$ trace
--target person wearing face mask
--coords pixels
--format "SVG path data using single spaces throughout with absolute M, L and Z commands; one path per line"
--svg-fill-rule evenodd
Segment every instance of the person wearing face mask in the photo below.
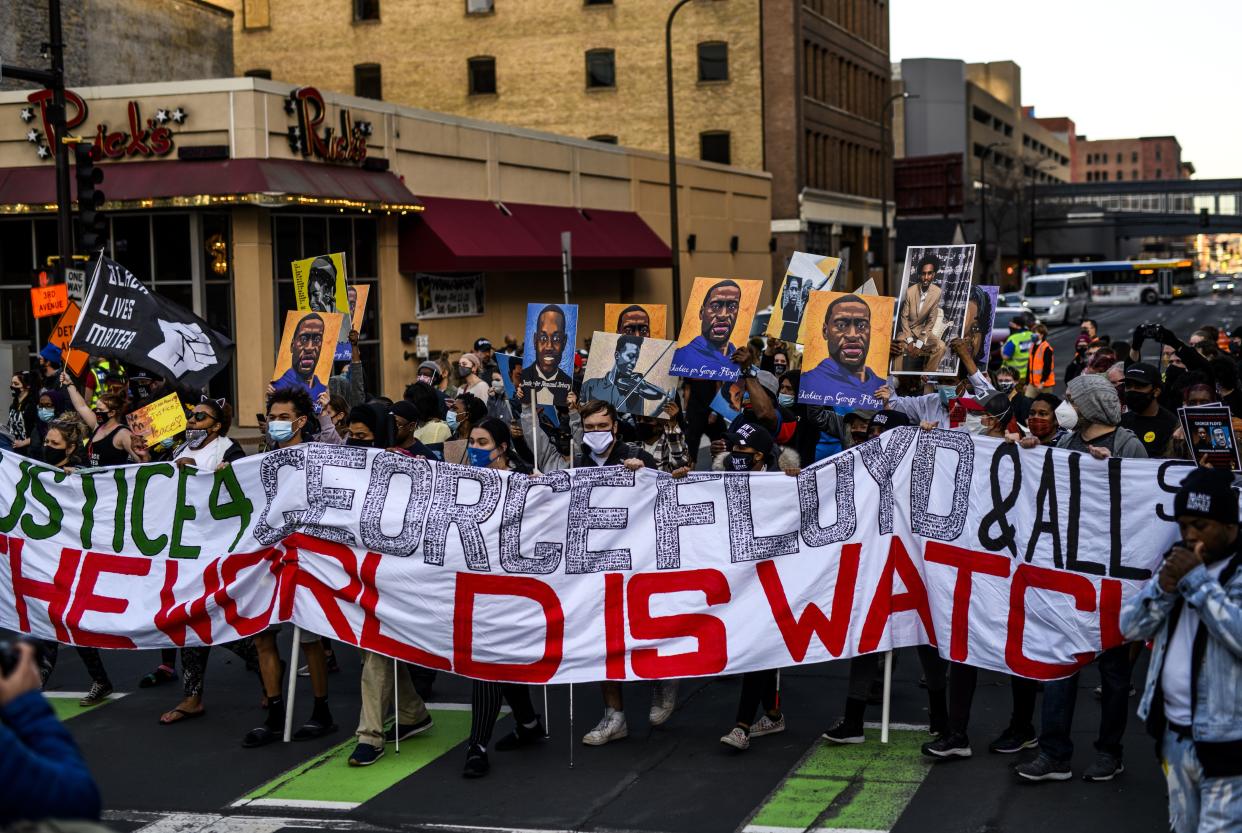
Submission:
M 1158 574 L 1122 607 L 1120 628 L 1127 639 L 1153 641 L 1152 656 L 1138 714 L 1157 743 L 1157 753 L 1166 776 L 1170 827 L 1176 833 L 1237 830 L 1242 814 L 1242 616 L 1242 553 L 1239 541 L 1238 495 L 1229 473 L 1211 469 L 1193 469 L 1185 476 L 1172 502 L 1182 539 L 1166 554 Z
M 1076 413 L 1075 427 L 1060 440 L 1057 447 L 1090 454 L 1098 460 L 1110 457 L 1146 458 L 1147 454 L 1142 442 L 1128 428 L 1120 427 L 1121 415 L 1120 402 L 1113 386 L 1104 375 L 1094 374 L 1077 377 L 1067 387 L 1065 400 Z
M 789 369 L 789 361 L 787 353 L 782 350 L 777 352 L 772 355 L 770 372 L 778 378 L 784 375 Z M 761 365 L 761 369 L 768 369 L 762 367 Z
M 84 466 L 85 460 L 81 451 L 88 428 L 75 414 L 66 413 L 56 418 L 49 426 L 42 447 L 43 461 L 48 465 L 68 473 Z M 79 701 L 80 706 L 87 707 L 105 703 L 114 690 L 98 649 L 89 647 L 77 647 L 76 650 L 92 681 L 89 691 Z M 44 684 L 56 666 L 59 645 L 56 641 L 41 641 L 45 660 L 41 669 Z
M 1032 336 L 1031 347 L 1027 376 L 1026 396 L 1032 399 L 1041 393 L 1051 393 L 1056 384 L 1054 348 L 1048 339 L 1048 329 L 1043 323 L 1037 323 L 1031 329 Z
M 1024 448 L 1034 448 L 1040 446 L 1054 446 L 1066 430 L 1060 426 L 1057 411 L 1064 404 L 1060 398 L 1050 393 L 1041 393 L 1033 399 L 1026 424 L 1029 435 L 1021 438 L 1020 443 Z M 1072 407 L 1069 412 L 1072 416 Z
M 313 442 L 335 445 L 343 445 L 347 437 L 347 418 L 350 407 L 346 401 L 339 396 L 333 395 L 327 391 L 323 391 L 316 397 L 316 404 L 318 408 L 318 419 L 319 427 L 312 437 Z
M 128 464 L 132 457 L 132 435 L 122 421 L 122 413 L 125 404 L 122 398 L 114 394 L 106 393 L 96 396 L 94 410 L 88 407 L 84 397 L 70 381 L 67 374 L 62 374 L 62 379 L 74 408 L 91 433 L 86 450 L 88 465 L 92 467 L 108 467 Z
M 675 400 L 666 403 L 663 409 L 665 418 L 636 416 L 635 420 L 636 424 L 637 446 L 656 460 L 655 468 L 670 473 L 689 467 L 691 463 L 679 417 L 679 406 Z
M 232 423 L 233 411 L 225 399 L 210 399 L 205 395 L 187 417 L 186 441 L 174 454 L 173 461 L 180 466 L 190 465 L 204 472 L 211 472 L 246 455 L 241 447 L 227 436 Z
M 482 402 L 486 403 L 491 389 L 489 383 L 480 377 L 481 364 L 478 358 L 472 353 L 463 353 L 459 358 L 457 364 L 457 372 L 460 383 L 457 393 L 468 393 L 478 398 Z
M 720 742 L 739 751 L 749 749 L 751 739 L 786 731 L 786 725 L 779 701 L 777 669 L 745 672 L 742 677 L 741 691 L 735 725 L 720 738 Z M 730 449 L 717 460 L 726 472 L 761 472 L 773 469 L 774 442 L 770 433 L 758 424 L 746 423 L 725 435 Z M 763 711 L 759 718 L 755 720 L 756 710 L 762 705 Z
M 13 449 L 26 457 L 31 455 L 33 441 L 36 435 L 36 425 L 39 418 L 37 412 L 37 396 L 33 388 L 35 381 L 34 374 L 27 372 L 13 374 L 10 387 L 12 397 L 8 415 L 7 426 Z
M 264 724 L 248 732 L 242 740 L 243 748 L 257 748 L 280 740 L 285 720 L 281 684 L 284 671 L 276 640 L 282 626 L 276 623 L 254 637 L 266 701 L 267 715 Z M 266 419 L 268 446 L 270 450 L 290 448 L 305 442 L 314 411 L 310 395 L 304 387 L 282 387 L 274 390 L 268 397 Z M 301 648 L 305 654 L 314 697 L 311 718 L 293 733 L 293 740 L 310 740 L 325 736 L 337 729 L 328 706 L 328 659 L 319 636 L 303 629 L 300 633 Z
M 932 423 L 935 427 L 948 429 L 954 426 L 950 410 L 953 400 L 961 397 L 961 389 L 966 385 L 939 384 L 935 393 L 907 396 L 892 396 L 889 386 L 882 386 L 874 395 L 887 403 L 886 408 L 904 413 L 914 424 Z M 980 372 L 971 355 L 969 341 L 959 338 L 950 342 L 950 348 L 961 362 L 961 372 L 965 374 L 965 384 L 968 384 L 976 398 L 981 398 L 996 390 L 985 375 Z
M 1002 366 L 995 373 L 995 386 L 997 390 L 1005 393 L 1012 407 L 1014 419 L 1023 424 L 1028 416 L 1031 400 L 1023 392 L 1022 380 L 1010 368 Z
M 618 413 L 609 402 L 593 400 L 580 407 L 583 433 L 583 443 L 576 458 L 576 467 L 608 466 L 623 465 L 632 472 L 647 467 L 658 470 L 659 464 L 648 452 L 621 440 Z M 599 746 L 629 736 L 624 708 L 621 683 L 608 681 L 601 684 L 605 708 L 602 720 L 581 739 L 585 745 Z M 675 705 L 675 686 L 670 697 L 668 685 L 657 684 L 653 692 L 653 698 L 649 715 L 652 725 L 659 725 L 671 715 Z
M 447 415 L 446 422 L 455 439 L 468 440 L 473 427 L 487 417 L 487 408 L 485 401 L 468 393 L 460 393 L 454 401 L 454 407 Z
M 1149 458 L 1170 457 L 1172 436 L 1180 425 L 1177 416 L 1161 406 L 1159 400 L 1162 392 L 1159 371 L 1152 365 L 1145 363 L 1132 364 L 1125 372 L 1123 400 L 1127 409 L 1121 418 L 1120 425 L 1134 433 L 1143 445 Z
M 404 401 L 413 407 L 413 437 L 430 447 L 442 446 L 444 442 L 452 438 L 452 431 L 442 417 L 440 392 L 428 382 L 424 381 L 424 376 L 420 372 L 419 381 L 407 386 L 404 392 Z

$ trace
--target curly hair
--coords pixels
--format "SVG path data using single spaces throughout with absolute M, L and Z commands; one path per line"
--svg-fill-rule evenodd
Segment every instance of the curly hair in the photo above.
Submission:
M 65 412 L 56 417 L 49 425 L 49 430 L 55 429 L 63 436 L 66 441 L 70 456 L 79 451 L 85 442 L 88 435 L 87 426 L 77 414 L 72 412 Z

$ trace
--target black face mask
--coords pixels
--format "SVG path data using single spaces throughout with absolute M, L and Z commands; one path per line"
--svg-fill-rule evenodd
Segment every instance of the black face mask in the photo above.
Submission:
M 353 438 L 346 439 L 345 445 L 353 447 L 358 447 L 371 448 L 375 447 L 374 440 L 365 440 Z
M 42 451 L 44 461 L 50 464 L 58 465 L 66 458 L 66 449 L 55 448 L 44 444 Z
M 754 463 L 754 459 L 753 455 L 744 453 L 732 452 L 728 456 L 727 465 L 728 469 L 734 472 L 743 472 L 750 471 Z
M 1143 392 L 1132 390 L 1126 390 L 1123 395 L 1124 401 L 1128 410 L 1132 412 L 1142 412 L 1151 404 L 1154 398 L 1153 394 L 1149 392 Z
M 851 439 L 853 444 L 856 445 L 863 443 L 867 440 L 867 434 L 865 430 L 860 432 L 851 432 Z

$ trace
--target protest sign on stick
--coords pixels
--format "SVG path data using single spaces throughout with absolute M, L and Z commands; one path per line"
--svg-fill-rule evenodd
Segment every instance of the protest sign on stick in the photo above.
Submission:
M 963 334 L 971 292 L 975 246 L 970 244 L 927 247 L 908 247 L 898 296 L 898 306 L 894 338 L 902 343 L 903 352 L 892 360 L 891 374 L 957 375 L 958 359 L 947 347 L 950 342 Z
M 577 331 L 578 306 L 568 304 L 546 304 L 532 303 L 527 306 L 524 352 L 522 362 L 521 381 L 532 404 L 564 406 L 572 389 Z
M 1178 408 L 1178 412 L 1187 445 L 1190 449 L 1192 458 L 1201 466 L 1238 471 L 1242 469 L 1232 415 L 1231 408 L 1217 405 Z
M 677 383 L 669 374 L 675 343 L 667 340 L 601 332 L 595 332 L 592 337 L 592 348 L 584 373 L 579 400 L 584 403 L 594 400 L 608 401 L 621 412 L 649 416 L 662 415 L 665 404 L 675 399 Z
M 344 252 L 337 252 L 294 261 L 291 265 L 294 290 L 297 310 L 341 314 L 343 318 L 334 350 L 334 361 L 348 361 L 350 357 L 349 332 L 356 328 L 352 313 L 356 302 L 356 291 L 348 283 Z

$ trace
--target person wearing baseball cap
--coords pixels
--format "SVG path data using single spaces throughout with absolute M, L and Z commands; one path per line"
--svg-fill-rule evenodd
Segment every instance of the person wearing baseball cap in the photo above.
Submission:
M 885 432 L 898 427 L 909 426 L 913 424 L 909 416 L 901 411 L 891 410 L 882 410 L 873 414 L 867 427 L 867 439 L 871 439 Z
M 1143 445 L 1149 458 L 1171 457 L 1171 439 L 1179 424 L 1177 416 L 1159 404 L 1162 388 L 1162 382 L 1159 370 L 1151 364 L 1139 362 L 1126 369 L 1123 381 L 1123 399 L 1126 409 L 1122 415 L 1120 425 L 1132 431 Z
M 494 358 L 494 349 L 490 340 L 484 337 L 479 337 L 474 343 L 472 352 L 479 362 L 480 368 L 479 377 L 490 385 L 499 368 Z
M 1123 606 L 1119 627 L 1127 640 L 1154 640 L 1146 685 L 1138 710 L 1156 741 L 1166 777 L 1171 828 L 1179 833 L 1209 829 L 1226 830 L 1242 816 L 1242 669 L 1242 553 L 1239 546 L 1239 499 L 1230 472 L 1198 467 L 1185 476 L 1172 504 L 1181 539 L 1166 556 L 1157 576 Z

